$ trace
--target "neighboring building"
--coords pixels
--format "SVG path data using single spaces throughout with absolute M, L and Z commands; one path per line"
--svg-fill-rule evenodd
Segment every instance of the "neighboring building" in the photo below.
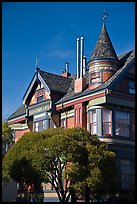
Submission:
M 68 69 L 68 65 L 67 63 L 65 71 L 61 76 L 42 71 L 41 69 L 37 68 L 33 77 L 23 98 L 23 105 L 7 119 L 15 133 L 15 143 L 25 132 L 32 131 L 39 131 L 47 128 L 58 127 L 69 128 L 77 126 L 84 127 L 93 134 L 97 134 L 100 140 L 108 143 L 110 149 L 114 151 L 117 156 L 118 172 L 121 190 L 122 189 L 130 190 L 134 185 L 135 163 L 135 85 L 135 51 L 133 50 L 123 55 L 118 57 L 114 49 L 106 29 L 106 26 L 103 22 L 103 27 L 95 48 L 92 53 L 92 54 L 87 64 L 84 54 L 84 38 L 82 37 L 77 39 L 77 76 L 71 76 Z

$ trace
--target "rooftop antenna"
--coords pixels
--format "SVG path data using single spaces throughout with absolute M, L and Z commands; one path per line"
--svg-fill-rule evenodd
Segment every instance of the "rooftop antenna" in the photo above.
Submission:
M 104 25 L 105 23 L 105 19 L 107 18 L 108 14 L 109 13 L 106 13 L 105 9 L 104 9 L 102 17 Z

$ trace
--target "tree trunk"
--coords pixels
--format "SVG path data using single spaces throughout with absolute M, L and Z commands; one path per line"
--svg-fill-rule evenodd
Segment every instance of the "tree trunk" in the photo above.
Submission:
M 90 191 L 89 187 L 86 187 L 85 192 L 85 202 L 88 203 L 90 202 Z

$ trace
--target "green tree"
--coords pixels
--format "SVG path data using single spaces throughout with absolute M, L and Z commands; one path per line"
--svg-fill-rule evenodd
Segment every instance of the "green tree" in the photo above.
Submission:
M 113 161 L 115 157 L 114 154 L 107 150 L 107 146 L 103 143 L 98 140 L 96 136 L 91 136 L 89 132 L 82 128 L 76 127 L 78 128 L 64 129 L 59 128 L 57 129 L 48 129 L 44 131 L 40 132 L 32 132 L 24 134 L 16 144 L 10 149 L 8 153 L 5 157 L 3 161 L 3 178 L 7 179 L 7 180 L 11 178 L 16 181 L 20 182 L 24 179 L 31 183 L 35 183 L 34 177 L 39 178 L 39 182 L 51 183 L 55 189 L 59 198 L 60 202 L 68 202 L 70 196 L 76 192 L 80 193 L 86 196 L 86 198 L 89 198 L 91 194 L 97 193 L 99 195 L 102 191 L 104 183 L 107 183 L 109 186 L 102 192 L 105 193 L 109 190 L 111 191 L 109 187 L 112 182 L 113 182 L 114 178 L 114 172 L 110 173 L 105 165 L 112 165 Z M 30 165 L 33 170 L 35 169 L 34 173 L 31 174 Z M 109 178 L 106 175 L 113 176 Z M 26 160 L 28 165 L 25 164 Z M 111 164 L 108 164 L 110 160 Z M 65 186 L 64 183 L 64 178 L 65 180 Z
M 73 190 L 79 194 L 83 195 L 85 198 L 86 202 L 88 202 L 93 198 L 97 200 L 98 201 L 102 200 L 104 196 L 108 196 L 113 195 L 117 192 L 117 179 L 116 158 L 114 152 L 108 150 L 108 147 L 106 143 L 98 141 L 96 145 L 91 143 L 91 142 L 86 144 L 87 158 L 88 159 L 84 160 L 80 163 L 75 163 L 74 166 L 73 170 L 69 173 L 72 178 L 72 186 Z
M 7 150 L 8 149 L 13 145 L 13 141 L 12 130 L 10 126 L 9 126 L 7 122 L 4 121 L 2 124 L 2 148 L 3 146 L 2 153 L 3 156 L 6 154 Z

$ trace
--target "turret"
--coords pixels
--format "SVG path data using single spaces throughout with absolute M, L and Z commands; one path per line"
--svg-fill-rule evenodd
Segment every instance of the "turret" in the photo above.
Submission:
M 99 86 L 113 75 L 117 70 L 119 66 L 119 61 L 115 51 L 108 34 L 107 32 L 105 23 L 103 23 L 103 27 L 95 48 L 92 53 L 90 59 L 88 63 L 89 75 L 89 89 L 93 89 Z

